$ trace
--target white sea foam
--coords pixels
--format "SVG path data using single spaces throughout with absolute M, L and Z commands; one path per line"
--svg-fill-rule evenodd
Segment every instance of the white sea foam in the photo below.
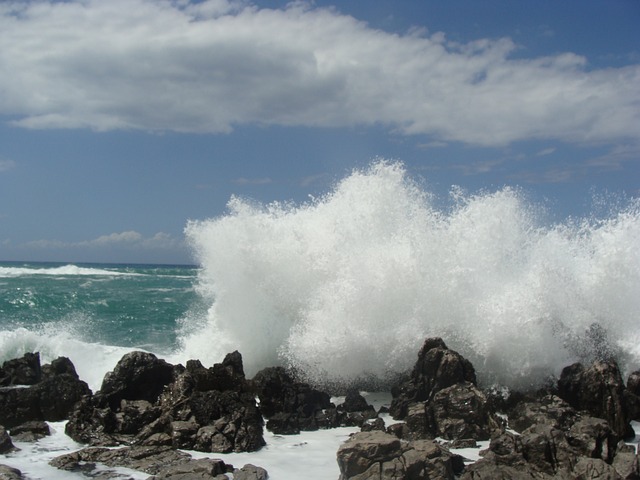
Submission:
M 41 268 L 29 267 L 0 267 L 0 278 L 17 277 L 36 275 L 61 276 L 124 276 L 137 275 L 139 274 L 98 268 L 82 267 L 71 264 L 62 266 Z
M 42 365 L 62 356 L 68 357 L 72 362 L 81 380 L 85 381 L 94 392 L 98 390 L 106 373 L 112 370 L 123 355 L 133 350 L 132 348 L 110 346 L 86 342 L 75 337 L 74 329 L 67 324 L 45 326 L 36 330 L 30 330 L 23 328 L 0 331 L 0 364 L 6 360 L 23 356 L 25 352 L 39 352 Z
M 369 376 L 382 378 L 411 367 L 424 337 L 439 336 L 473 362 L 483 381 L 519 386 L 538 383 L 590 349 L 582 344 L 589 326 L 598 323 L 627 366 L 636 367 L 640 358 L 640 252 L 640 204 L 636 201 L 602 219 L 582 219 L 549 226 L 540 219 L 540 209 L 528 202 L 520 192 L 510 188 L 468 196 L 454 189 L 448 207 L 437 207 L 430 194 L 409 178 L 402 164 L 379 161 L 363 171 L 354 171 L 325 196 L 302 205 L 280 204 L 260 205 L 232 197 L 227 216 L 187 224 L 186 233 L 200 261 L 199 291 L 211 304 L 206 318 L 186 322 L 181 358 L 199 358 L 205 363 L 219 362 L 225 353 L 237 349 L 242 353 L 249 375 L 268 365 L 287 364 L 316 382 L 343 382 Z

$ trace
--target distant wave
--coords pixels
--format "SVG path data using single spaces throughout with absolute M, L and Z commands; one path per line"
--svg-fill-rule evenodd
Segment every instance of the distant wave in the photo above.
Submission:
M 61 276 L 125 276 L 140 275 L 136 273 L 116 271 L 97 268 L 81 267 L 71 264 L 68 265 L 42 268 L 30 267 L 0 267 L 0 278 L 18 277 L 36 275 Z

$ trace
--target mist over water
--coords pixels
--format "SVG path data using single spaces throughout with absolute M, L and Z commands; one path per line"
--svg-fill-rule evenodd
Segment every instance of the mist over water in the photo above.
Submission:
M 277 203 L 262 205 L 232 197 L 227 216 L 187 224 L 186 233 L 201 264 L 197 289 L 210 306 L 205 316 L 185 320 L 181 337 L 182 356 L 201 359 L 205 364 L 219 361 L 226 352 L 240 350 L 249 376 L 264 367 L 281 364 L 293 368 L 313 383 L 340 383 L 372 378 L 384 380 L 411 367 L 425 337 L 438 336 L 473 362 L 484 385 L 496 382 L 515 387 L 537 385 L 574 360 L 591 357 L 604 348 L 615 353 L 626 369 L 640 367 L 640 203 L 632 201 L 601 219 L 585 218 L 548 226 L 539 208 L 513 188 L 469 196 L 454 188 L 446 206 L 408 176 L 402 164 L 378 161 L 365 170 L 352 172 L 324 196 L 299 205 Z M 588 343 L 586 333 L 595 323 L 605 330 L 609 343 Z

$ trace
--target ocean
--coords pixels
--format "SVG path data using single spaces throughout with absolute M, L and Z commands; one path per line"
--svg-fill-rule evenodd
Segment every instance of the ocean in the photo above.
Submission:
M 0 263 L 0 361 L 20 356 L 27 351 L 39 351 L 44 363 L 64 354 L 73 361 L 79 374 L 94 391 L 124 353 L 136 349 L 148 350 L 174 364 L 197 358 L 208 367 L 236 349 L 242 353 L 248 377 L 261 368 L 278 364 L 288 366 L 315 385 L 337 389 L 349 385 L 384 387 L 413 365 L 424 338 L 437 335 L 473 362 L 482 386 L 497 384 L 513 388 L 534 388 L 556 377 L 564 366 L 579 360 L 587 361 L 605 351 L 617 357 L 625 374 L 640 367 L 640 201 L 630 198 L 608 202 L 584 217 L 553 221 L 544 207 L 531 202 L 523 192 L 513 188 L 470 194 L 453 187 L 448 199 L 438 199 L 398 163 L 379 161 L 338 181 L 330 192 L 301 204 L 282 203 L 260 204 L 247 199 L 233 197 L 224 216 L 188 223 L 184 232 L 197 260 L 198 266 L 154 265 Z M 332 439 L 331 468 L 335 469 L 335 451 L 340 440 Z

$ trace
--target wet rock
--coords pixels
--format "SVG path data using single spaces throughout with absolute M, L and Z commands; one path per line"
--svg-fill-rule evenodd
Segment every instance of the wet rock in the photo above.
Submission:
M 295 381 L 283 367 L 269 367 L 259 372 L 253 377 L 252 382 L 260 400 L 260 409 L 262 413 L 268 420 L 267 429 L 277 434 L 285 434 L 298 433 L 302 430 L 316 430 L 321 427 L 326 428 L 338 426 L 331 420 L 336 418 L 334 413 L 325 411 L 335 409 L 328 394 L 312 388 L 308 384 Z
M 453 454 L 433 441 L 425 440 L 420 440 L 413 442 L 403 442 L 393 435 L 378 431 L 356 433 L 340 447 L 337 454 L 337 458 L 340 471 L 340 480 L 373 478 L 390 480 L 430 478 L 447 479 L 454 479 L 456 475 L 460 473 L 464 467 L 462 458 Z
M 49 426 L 46 422 L 38 421 L 31 421 L 11 428 L 11 435 L 14 440 L 24 442 L 32 442 L 50 435 L 51 434 Z
M 6 465 L 0 464 L 0 479 L 5 480 L 22 480 L 25 478 L 20 470 Z
M 108 402 L 112 410 L 117 410 L 122 400 L 145 400 L 151 403 L 155 403 L 166 385 L 174 379 L 174 366 L 150 353 L 135 351 L 124 355 L 112 371 L 105 375 L 100 391 L 101 396 Z
M 27 352 L 23 357 L 5 361 L 0 368 L 0 386 L 21 385 L 33 385 L 39 382 L 42 375 L 39 352 L 33 353 Z
M 489 410 L 486 396 L 476 387 L 472 383 L 466 382 L 452 385 L 437 392 L 429 404 L 430 415 L 433 420 L 433 432 L 436 436 L 451 440 L 462 439 L 488 440 L 493 432 L 501 429 L 500 423 Z
M 620 480 L 621 478 L 612 466 L 598 458 L 594 458 L 580 457 L 577 462 L 571 473 L 572 473 L 571 478 L 577 480 Z
M 87 384 L 79 379 L 70 360 L 63 357 L 56 359 L 51 364 L 40 367 L 38 354 L 31 354 L 19 359 L 17 365 L 11 364 L 14 372 L 21 372 L 11 376 L 13 380 L 17 378 L 27 376 L 36 382 L 27 387 L 9 386 L 0 389 L 0 423 L 9 428 L 29 421 L 36 420 L 60 421 L 68 418 L 74 406 L 82 397 L 91 393 Z M 31 373 L 25 374 L 26 369 Z
M 16 450 L 15 446 L 13 445 L 12 440 L 8 433 L 4 427 L 0 425 L 0 454 L 4 454 Z
M 578 415 L 574 408 L 570 406 L 567 402 L 554 395 L 546 395 L 538 399 L 527 399 L 522 401 L 517 404 L 508 412 L 509 424 L 515 430 L 521 432 L 532 426 L 537 425 L 546 424 L 558 429 L 566 429 L 576 421 Z
M 408 407 L 411 403 L 430 401 L 437 392 L 458 383 L 468 382 L 475 385 L 476 381 L 475 371 L 471 363 L 458 353 L 448 348 L 441 338 L 427 338 L 424 343 L 418 355 L 418 359 L 413 369 L 409 379 L 392 389 L 393 401 L 389 410 L 394 418 L 403 419 L 407 415 Z
M 59 469 L 72 472 L 83 472 L 89 476 L 94 476 L 97 463 L 112 467 L 123 467 L 147 473 L 158 479 L 211 479 L 221 474 L 232 471 L 233 467 L 225 464 L 222 460 L 212 460 L 208 459 L 194 460 L 186 453 L 167 447 L 132 446 L 115 449 L 99 447 L 90 447 L 54 458 L 49 464 Z
M 149 446 L 171 445 L 175 448 L 194 449 L 202 451 L 224 453 L 256 450 L 264 446 L 263 431 L 263 419 L 249 384 L 245 378 L 240 354 L 235 352 L 226 356 L 223 362 L 210 368 L 203 367 L 199 361 L 189 361 L 186 368 L 173 366 L 149 354 L 135 353 L 124 356 L 114 371 L 106 376 L 103 385 L 107 392 L 101 390 L 92 398 L 85 399 L 77 405 L 66 427 L 67 434 L 77 441 L 99 446 L 108 446 L 120 444 L 137 444 Z M 160 372 L 157 384 L 151 385 L 154 373 Z M 143 391 L 136 386 L 138 381 L 149 387 Z
M 233 476 L 234 480 L 267 480 L 269 477 L 267 471 L 261 467 L 255 466 L 251 464 L 246 464 L 241 468 L 233 471 Z
M 586 368 L 581 364 L 577 363 L 564 368 L 558 381 L 558 395 L 578 410 L 585 410 L 594 416 L 607 420 L 616 434 L 624 438 L 633 437 L 633 430 L 630 425 L 624 397 L 625 387 L 618 365 L 614 360 L 596 360 L 590 367 Z
M 365 398 L 358 391 L 351 391 L 347 393 L 344 402 L 337 407 L 338 421 L 341 426 L 354 426 L 361 427 L 369 420 L 376 418 L 378 415 L 373 406 L 368 404 Z

